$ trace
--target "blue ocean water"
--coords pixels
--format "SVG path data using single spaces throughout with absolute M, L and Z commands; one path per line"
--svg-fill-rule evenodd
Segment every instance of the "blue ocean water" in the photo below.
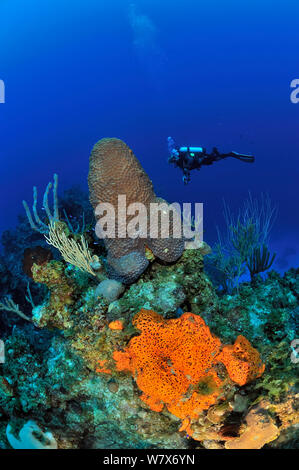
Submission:
M 254 197 L 266 192 L 280 209 L 272 234 L 271 250 L 278 251 L 275 269 L 284 270 L 299 262 L 298 232 L 299 228 L 298 209 L 299 143 L 298 139 L 299 105 L 290 102 L 291 81 L 299 77 L 298 51 L 299 47 L 298 25 L 299 5 L 295 0 L 241 2 L 237 1 L 147 0 L 71 1 L 3 0 L 0 5 L 0 78 L 5 84 L 5 103 L 0 104 L 0 156 L 1 162 L 0 231 L 16 226 L 18 213 L 23 211 L 22 200 L 32 201 L 32 185 L 37 185 L 41 194 L 55 171 L 59 174 L 61 191 L 77 183 L 87 190 L 88 159 L 91 148 L 101 137 L 119 137 L 132 148 L 153 181 L 157 193 L 170 201 L 204 203 L 204 226 L 206 242 L 212 243 L 216 235 L 215 226 L 223 224 L 222 199 L 235 211 L 251 191 Z M 180 145 L 194 145 L 255 154 L 255 165 L 248 165 L 233 159 L 224 160 L 193 174 L 190 185 L 183 186 L 180 171 L 167 164 L 167 138 L 170 134 Z

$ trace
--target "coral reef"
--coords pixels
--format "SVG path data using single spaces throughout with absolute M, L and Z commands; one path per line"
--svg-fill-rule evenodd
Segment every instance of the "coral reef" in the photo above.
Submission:
M 17 312 L 1 311 L 0 318 L 1 339 L 5 345 L 5 361 L 0 366 L 0 449 L 21 446 L 27 447 L 52 446 L 63 449 L 76 448 L 196 449 L 295 448 L 299 446 L 298 431 L 299 418 L 298 363 L 293 344 L 299 333 L 299 269 L 293 269 L 281 276 L 274 271 L 269 272 L 264 280 L 258 273 L 251 282 L 239 284 L 239 288 L 223 295 L 218 294 L 203 268 L 210 247 L 201 242 L 196 250 L 185 250 L 175 262 L 167 263 L 142 239 L 142 254 L 148 263 L 148 268 L 126 287 L 115 280 L 99 279 L 98 274 L 107 257 L 106 248 L 97 242 L 88 226 L 80 218 L 87 199 L 82 197 L 82 205 L 76 200 L 74 220 L 69 216 L 73 229 L 66 235 L 77 241 L 83 236 L 92 255 L 92 268 L 98 275 L 94 276 L 62 259 L 59 253 L 46 243 L 42 233 L 31 231 L 28 223 L 23 217 L 15 231 L 3 235 L 4 256 L 0 260 L 0 299 L 6 299 L 13 292 L 13 302 L 32 322 L 22 318 Z M 23 254 L 27 247 L 26 258 L 26 275 L 23 270 Z M 71 211 L 72 203 L 68 200 L 67 213 Z M 83 232 L 76 228 L 85 226 Z

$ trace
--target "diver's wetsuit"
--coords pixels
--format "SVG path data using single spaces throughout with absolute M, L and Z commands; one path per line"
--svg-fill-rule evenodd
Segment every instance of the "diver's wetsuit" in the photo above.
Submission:
M 173 163 L 183 171 L 183 180 L 184 184 L 190 183 L 190 172 L 195 169 L 199 170 L 204 165 L 212 165 L 216 161 L 218 161 L 228 157 L 232 157 L 248 163 L 254 163 L 254 156 L 250 155 L 240 154 L 236 152 L 222 153 L 222 154 L 214 147 L 211 153 L 207 153 L 205 148 L 199 147 L 176 147 L 172 138 L 168 137 L 168 148 L 170 152 L 170 156 L 168 160 L 169 163 Z

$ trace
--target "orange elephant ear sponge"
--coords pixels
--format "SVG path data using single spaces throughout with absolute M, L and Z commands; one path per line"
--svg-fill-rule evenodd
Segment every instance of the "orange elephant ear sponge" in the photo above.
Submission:
M 185 313 L 178 319 L 165 319 L 160 315 L 152 311 L 143 309 L 133 318 L 133 324 L 140 330 L 141 334 L 132 338 L 124 352 L 115 351 L 113 357 L 116 362 L 116 368 L 120 371 L 130 371 L 142 393 L 141 398 L 151 409 L 161 412 L 165 404 L 171 413 L 183 420 L 196 418 L 202 410 L 207 409 L 221 396 L 225 379 L 219 373 L 219 364 L 224 365 L 231 380 L 240 385 L 244 384 L 261 375 L 264 369 L 259 354 L 244 337 L 239 336 L 233 346 L 223 346 L 218 338 L 212 335 L 208 327 L 200 316 L 190 313 Z
M 225 365 L 231 379 L 239 385 L 241 386 L 249 382 L 262 375 L 265 369 L 265 365 L 262 362 L 259 353 L 244 336 L 241 335 L 237 337 L 234 345 L 229 345 L 224 347 L 218 359 Z

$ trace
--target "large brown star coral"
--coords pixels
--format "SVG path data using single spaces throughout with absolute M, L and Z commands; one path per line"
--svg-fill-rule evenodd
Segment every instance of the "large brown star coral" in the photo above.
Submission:
M 100 203 L 109 203 L 114 207 L 116 216 L 116 233 L 115 238 L 105 238 L 105 245 L 108 252 L 107 263 L 108 273 L 110 277 L 129 285 L 136 280 L 148 266 L 149 262 L 145 254 L 145 247 L 150 248 L 156 257 L 167 262 L 176 261 L 182 254 L 184 247 L 184 242 L 182 238 L 173 238 L 170 226 L 170 236 L 166 238 L 150 238 L 149 236 L 132 239 L 127 236 L 123 237 L 118 234 L 124 230 L 127 235 L 126 228 L 133 216 L 126 215 L 122 224 L 118 222 L 117 212 L 119 195 L 126 196 L 126 207 L 133 203 L 142 203 L 149 214 L 149 204 L 162 202 L 156 197 L 151 181 L 132 151 L 123 141 L 115 138 L 105 138 L 96 143 L 91 153 L 88 181 L 90 194 L 90 200 L 95 210 Z
M 208 327 L 200 316 L 185 312 L 179 319 L 166 320 L 160 315 L 152 311 L 143 309 L 133 318 L 133 323 L 142 333 L 138 336 L 133 337 L 124 352 L 115 351 L 113 355 L 118 370 L 130 371 L 134 377 L 139 388 L 143 392 L 140 398 L 154 411 L 162 411 L 165 404 L 172 414 L 183 420 L 183 429 L 187 429 L 190 435 L 189 424 L 190 420 L 197 418 L 200 412 L 207 409 L 223 396 L 226 385 L 232 382 L 242 385 L 260 376 L 265 371 L 259 354 L 244 337 L 239 336 L 233 346 L 223 346 L 218 338 L 212 335 Z

